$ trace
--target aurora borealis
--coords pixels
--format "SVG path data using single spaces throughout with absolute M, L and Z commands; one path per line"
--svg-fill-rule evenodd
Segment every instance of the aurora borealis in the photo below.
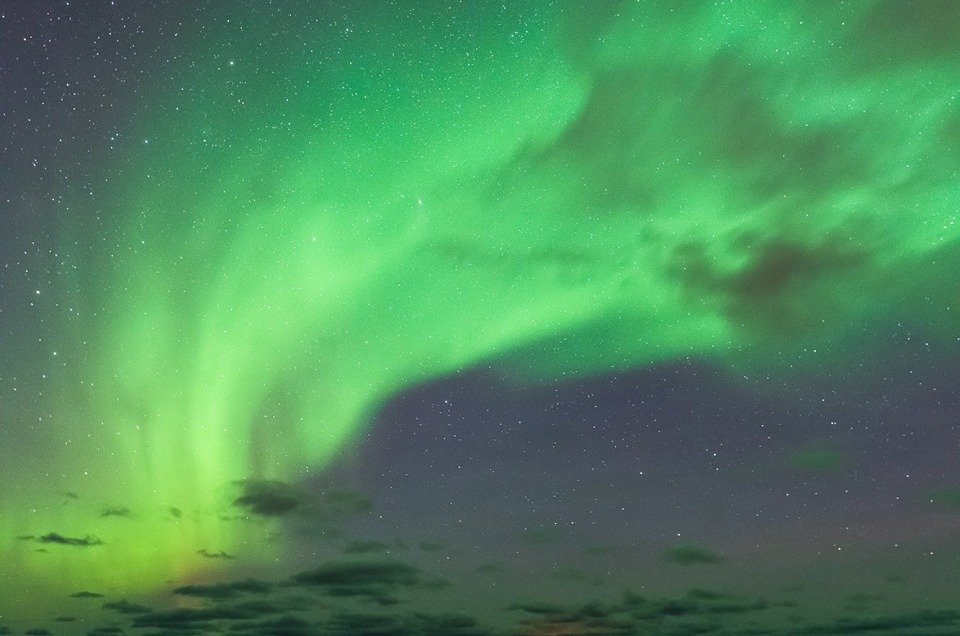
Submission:
M 960 400 L 956 391 L 960 248 L 960 5 L 945 1 L 771 2 L 306 2 L 48 2 L 1 8 L 0 184 L 0 630 L 64 633 L 169 633 L 414 634 L 959 633 Z

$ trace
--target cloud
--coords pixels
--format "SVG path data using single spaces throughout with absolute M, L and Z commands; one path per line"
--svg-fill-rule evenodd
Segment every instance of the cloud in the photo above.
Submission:
M 371 635 L 396 636 L 406 633 L 397 617 L 380 614 L 364 613 L 344 613 L 334 614 L 324 626 L 329 634 L 365 636 Z
M 684 544 L 674 546 L 667 550 L 664 556 L 668 561 L 682 565 L 707 564 L 715 564 L 723 561 L 725 559 L 720 554 L 702 546 L 694 544 Z
M 100 516 L 105 518 L 108 517 L 129 517 L 133 514 L 129 508 L 120 506 L 112 506 L 106 508 L 102 511 Z
M 297 574 L 291 580 L 298 584 L 309 585 L 365 585 L 369 584 L 412 585 L 420 581 L 420 572 L 418 568 L 402 562 L 384 561 L 386 562 L 329 562 L 315 569 Z
M 102 608 L 114 611 L 123 614 L 143 614 L 152 611 L 151 608 L 141 605 L 129 602 L 126 599 L 118 601 L 112 601 L 103 603 Z
M 302 490 L 284 482 L 268 480 L 243 480 L 234 483 L 241 488 L 241 494 L 232 501 L 234 505 L 256 515 L 267 517 L 278 517 L 287 515 L 295 511 L 305 503 L 305 494 Z
M 122 627 L 114 625 L 107 625 L 94 628 L 87 632 L 87 636 L 117 636 L 125 633 Z
M 81 538 L 76 538 L 66 537 L 56 533 L 50 533 L 35 539 L 37 543 L 48 544 L 56 544 L 77 547 L 85 547 L 103 545 L 101 540 L 91 535 Z
M 952 628 L 950 633 L 958 633 L 957 629 L 960 625 L 960 611 L 952 610 L 923 610 L 917 612 L 875 617 L 840 617 L 833 622 L 811 625 L 789 633 L 792 635 L 803 636 L 821 634 L 880 634 L 892 636 L 909 633 L 919 633 L 911 630 L 938 630 L 921 633 L 946 634 L 941 628 Z
M 425 636 L 478 636 L 491 633 L 481 628 L 477 620 L 470 616 L 459 614 L 438 614 L 416 613 L 411 616 L 404 617 L 403 621 L 408 627 L 410 633 Z
M 236 558 L 235 556 L 229 554 L 224 551 L 214 553 L 209 551 L 205 549 L 201 549 L 195 553 L 206 558 L 213 559 L 220 559 L 231 560 Z
M 358 515 L 369 512 L 373 507 L 372 501 L 361 493 L 344 489 L 335 489 L 327 489 L 318 496 L 317 503 L 320 512 L 326 515 L 337 517 Z
M 425 540 L 418 543 L 419 547 L 422 551 L 433 552 L 437 552 L 446 549 L 448 544 L 444 540 L 435 539 L 433 540 Z
M 253 612 L 263 615 L 268 615 L 291 611 L 305 611 L 314 607 L 313 601 L 308 599 L 292 597 L 266 599 L 262 598 L 255 598 L 241 601 L 232 605 L 234 609 L 244 612 Z M 216 603 L 218 599 L 209 599 Z
M 476 567 L 476 571 L 486 574 L 498 574 L 506 571 L 502 564 L 491 562 L 489 563 L 484 563 Z
M 508 609 L 521 611 L 531 616 L 520 620 L 521 624 L 527 626 L 523 633 L 564 634 L 602 634 L 610 636 L 635 633 L 634 628 L 635 619 L 627 613 L 629 605 L 606 604 L 596 601 L 585 605 L 578 609 L 550 603 L 521 603 L 512 605 Z
M 175 588 L 173 594 L 219 600 L 235 598 L 243 594 L 267 594 L 273 589 L 273 585 L 269 583 L 252 579 L 248 580 L 205 585 L 188 585 Z
M 497 633 L 484 628 L 474 617 L 460 614 L 433 614 L 421 612 L 388 615 L 379 613 L 349 612 L 336 613 L 321 624 L 319 634 L 342 636 L 492 636 Z
M 280 583 L 252 579 L 209 584 L 184 585 L 173 590 L 173 594 L 204 600 L 204 607 L 155 610 L 123 600 L 104 603 L 103 608 L 126 616 L 127 623 L 108 624 L 88 631 L 89 636 L 111 636 L 145 628 L 155 634 L 235 633 L 239 635 L 316 636 L 516 636 L 523 634 L 564 634 L 622 636 L 646 633 L 683 634 L 707 633 L 722 636 L 751 633 L 784 636 L 813 636 L 819 634 L 870 634 L 893 636 L 927 630 L 943 634 L 960 626 L 960 612 L 952 610 L 869 616 L 845 616 L 823 623 L 804 622 L 800 614 L 791 626 L 776 623 L 779 615 L 765 613 L 788 604 L 696 587 L 681 595 L 667 598 L 646 598 L 625 590 L 618 596 L 573 603 L 550 600 L 521 600 L 507 606 L 499 621 L 504 627 L 495 629 L 483 624 L 476 616 L 406 610 L 394 596 L 403 589 L 424 593 L 434 587 L 433 581 L 414 565 L 393 561 L 335 561 L 301 573 Z M 371 601 L 377 605 L 360 606 L 339 604 L 338 599 Z M 848 600 L 883 603 L 882 597 L 864 595 Z M 301 593 L 311 589 L 327 596 L 320 605 L 313 596 Z M 92 592 L 77 592 L 73 598 L 91 598 L 103 596 Z M 748 623 L 752 632 L 739 630 Z
M 766 611 L 771 605 L 763 599 L 747 598 L 701 589 L 692 589 L 683 596 L 648 600 L 626 590 L 618 602 L 595 600 L 576 607 L 544 602 L 526 602 L 512 605 L 509 609 L 522 611 L 529 616 L 519 620 L 528 633 L 586 634 L 620 635 L 644 633 L 681 634 L 710 633 L 719 635 L 729 633 L 722 629 L 721 616 Z M 756 633 L 770 633 L 759 629 Z
M 562 606 L 550 603 L 536 602 L 530 603 L 516 603 L 509 606 L 508 609 L 518 611 L 539 615 L 549 615 L 562 614 L 567 611 Z
M 73 598 L 103 598 L 105 595 L 98 593 L 86 591 L 80 591 L 69 595 Z
M 225 607 L 211 607 L 199 609 L 185 608 L 141 614 L 134 619 L 133 628 L 140 628 L 155 627 L 165 630 L 173 630 L 179 632 L 193 631 L 202 632 L 220 631 L 214 629 L 212 623 L 215 621 L 250 620 L 262 617 L 261 613 L 253 609 L 247 608 Z
M 297 486 L 284 482 L 272 480 L 244 480 L 233 483 L 241 490 L 232 501 L 233 505 L 249 513 L 264 517 L 283 517 L 296 514 L 309 517 L 322 522 L 332 522 L 344 517 L 362 514 L 370 511 L 373 507 L 370 499 L 360 493 L 343 489 L 331 488 L 316 493 L 307 491 Z
M 771 605 L 763 599 L 755 599 L 745 598 L 698 588 L 694 588 L 688 591 L 684 597 L 666 601 L 661 604 L 661 611 L 665 613 L 734 614 L 765 610 Z
M 315 588 L 330 596 L 349 597 L 365 597 L 383 605 L 394 604 L 398 601 L 390 594 L 397 589 L 430 586 L 432 581 L 425 581 L 419 568 L 405 563 L 394 561 L 368 562 L 352 561 L 354 562 L 328 562 L 315 569 L 297 574 L 287 584 Z
M 236 631 L 240 633 L 249 633 L 258 635 L 263 634 L 269 634 L 272 636 L 308 636 L 319 634 L 316 628 L 311 622 L 295 616 L 286 615 L 273 620 L 262 621 L 257 623 L 251 623 L 247 625 L 237 626 Z

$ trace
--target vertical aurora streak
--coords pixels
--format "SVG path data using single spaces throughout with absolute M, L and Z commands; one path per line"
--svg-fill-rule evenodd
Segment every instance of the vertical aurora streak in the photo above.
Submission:
M 356 10 L 349 27 L 264 24 L 256 11 L 231 8 L 193 35 L 167 84 L 157 88 L 115 159 L 98 168 L 109 185 L 89 218 L 64 227 L 63 251 L 80 272 L 55 294 L 83 309 L 81 319 L 56 327 L 70 365 L 47 396 L 53 416 L 49 460 L 15 457 L 7 471 L 31 475 L 25 489 L 1 493 L 3 538 L 59 534 L 102 539 L 103 546 L 35 554 L 23 539 L 1 544 L 0 557 L 58 593 L 84 585 L 145 587 L 158 580 L 184 578 L 206 567 L 197 550 L 262 553 L 268 523 L 228 523 L 230 483 L 246 479 L 298 480 L 314 474 L 361 442 L 366 425 L 384 400 L 411 385 L 481 364 L 500 364 L 528 381 L 612 370 L 694 355 L 745 366 L 782 367 L 806 347 L 849 337 L 878 317 L 908 311 L 946 336 L 954 332 L 957 282 L 940 277 L 958 266 L 960 125 L 958 49 L 936 46 L 937 19 L 898 16 L 897 2 L 843 6 L 743 3 L 727 8 L 690 4 L 674 13 L 655 3 L 609 3 L 609 16 L 594 15 L 594 4 L 535 11 L 536 2 L 512 15 L 381 7 L 387 16 Z M 444 18 L 483 41 L 484 56 L 463 57 L 477 46 L 445 37 Z M 129 520 L 99 513 L 108 506 L 130 507 Z M 319 54 L 337 33 L 343 48 Z M 942 294 L 917 310 L 917 298 Z M 509 35 L 523 19 L 523 38 Z

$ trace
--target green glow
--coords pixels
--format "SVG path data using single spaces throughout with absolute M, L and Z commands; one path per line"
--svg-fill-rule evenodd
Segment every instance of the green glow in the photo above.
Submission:
M 80 227 L 81 291 L 69 287 L 86 311 L 70 328 L 74 362 L 52 396 L 54 473 L 13 465 L 33 480 L 24 492 L 3 495 L 2 536 L 60 534 L 103 539 L 103 546 L 35 553 L 25 540 L 5 546 L 1 561 L 30 571 L 59 592 L 86 586 L 139 586 L 202 572 L 209 564 L 196 551 L 261 554 L 270 523 L 223 522 L 225 486 L 242 478 L 299 480 L 349 450 L 380 403 L 406 386 L 491 360 L 531 379 L 615 369 L 691 354 L 765 366 L 879 316 L 907 311 L 931 322 L 943 316 L 950 299 L 920 309 L 899 305 L 911 283 L 957 264 L 960 126 L 956 96 L 960 69 L 954 51 L 901 43 L 933 25 L 918 19 L 892 36 L 883 24 L 890 5 L 858 3 L 852 7 L 754 2 L 727 8 L 696 4 L 672 13 L 626 3 L 618 15 L 596 16 L 594 2 L 558 15 L 529 11 L 524 38 L 509 37 L 516 25 L 475 17 L 480 46 L 444 40 L 444 29 L 411 18 L 360 16 L 357 37 L 336 60 L 306 52 L 323 49 L 328 33 L 258 43 L 261 18 L 241 13 L 191 45 L 195 68 L 179 67 L 114 165 L 103 167 L 113 193 L 103 235 Z M 131 508 L 130 519 L 98 516 L 109 504 Z M 942 291 L 956 299 L 955 280 Z M 374 37 L 390 25 L 395 37 Z

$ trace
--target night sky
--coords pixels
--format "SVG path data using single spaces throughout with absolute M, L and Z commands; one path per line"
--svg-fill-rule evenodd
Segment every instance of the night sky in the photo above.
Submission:
M 960 1 L 764 2 L 349 0 L 0 0 L 0 634 L 232 634 L 413 636 L 960 634 L 960 52 Z

